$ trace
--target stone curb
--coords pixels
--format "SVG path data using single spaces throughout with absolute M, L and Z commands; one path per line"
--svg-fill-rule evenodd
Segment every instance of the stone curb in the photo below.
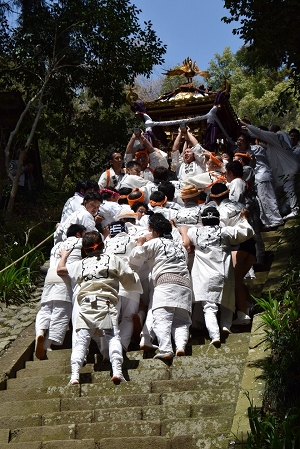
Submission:
M 21 333 L 12 343 L 9 347 L 1 357 L 0 385 L 0 390 L 6 390 L 6 383 L 8 379 L 16 377 L 16 372 L 19 370 L 24 368 L 27 361 L 31 360 L 34 348 L 35 340 L 35 329 L 34 322 L 21 332 Z
M 250 426 L 248 416 L 248 408 L 251 404 L 257 408 L 261 408 L 263 399 L 265 382 L 258 377 L 262 374 L 262 370 L 257 366 L 257 362 L 261 361 L 269 355 L 270 351 L 264 341 L 266 334 L 264 330 L 266 327 L 261 317 L 262 313 L 254 316 L 253 321 L 249 345 L 249 350 L 236 408 L 231 431 L 231 437 L 232 443 L 228 448 L 236 447 L 240 447 L 241 444 L 246 443 L 247 437 L 250 432 Z M 291 249 L 284 239 L 280 237 L 277 242 L 277 248 L 272 248 L 275 252 L 275 256 L 262 292 L 264 296 L 275 291 L 282 280 L 282 275 L 286 267 L 286 263 L 291 253 Z M 285 227 L 293 227 L 293 222 L 285 223 Z

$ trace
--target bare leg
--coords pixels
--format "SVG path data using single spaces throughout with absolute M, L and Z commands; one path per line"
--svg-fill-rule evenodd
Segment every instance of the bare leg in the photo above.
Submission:
M 234 268 L 235 278 L 235 298 L 237 310 L 247 314 L 247 299 L 249 302 L 249 292 L 246 286 L 243 281 L 246 274 L 249 270 L 255 261 L 255 256 L 245 251 L 240 250 L 236 251 L 232 251 L 232 259 Z

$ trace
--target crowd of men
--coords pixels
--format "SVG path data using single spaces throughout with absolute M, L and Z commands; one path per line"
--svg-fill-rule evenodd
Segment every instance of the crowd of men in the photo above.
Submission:
M 108 155 L 109 168 L 102 173 L 98 181 L 82 180 L 77 183 L 75 194 L 66 203 L 54 235 L 54 244 L 50 257 L 50 266 L 45 281 L 40 308 L 36 320 L 36 357 L 43 359 L 52 346 L 62 344 L 71 318 L 73 330 L 70 385 L 78 384 L 80 370 L 86 360 L 91 339 L 95 340 L 104 360 L 109 359 L 112 365 L 112 379 L 115 384 L 125 380 L 122 373 L 123 353 L 127 351 L 133 338 L 143 351 L 156 351 L 154 358 L 167 359 L 185 355 L 185 348 L 191 334 L 207 332 L 214 347 L 221 346 L 221 334 L 230 334 L 232 326 L 251 325 L 250 310 L 252 301 L 244 281 L 245 276 L 255 277 L 253 266 L 264 264 L 265 252 L 261 231 L 273 229 L 298 214 L 297 192 L 300 152 L 299 131 L 291 129 L 290 136 L 274 126 L 268 130 L 241 121 L 241 130 L 236 139 L 234 151 L 222 147 L 218 153 L 211 152 L 201 146 L 188 126 L 180 126 L 172 147 L 171 164 L 167 154 L 156 146 L 147 133 L 135 129 L 126 149 L 124 157 L 116 150 Z

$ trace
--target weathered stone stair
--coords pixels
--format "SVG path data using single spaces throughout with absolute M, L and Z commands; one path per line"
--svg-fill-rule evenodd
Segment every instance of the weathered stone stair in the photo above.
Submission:
M 142 448 L 173 449 L 181 447 L 190 448 L 227 448 L 230 431 L 246 357 L 248 353 L 249 333 L 231 334 L 219 349 L 213 348 L 205 338 L 201 342 L 191 341 L 187 349 L 188 356 L 174 359 L 172 364 L 168 365 L 160 360 L 144 359 L 141 351 L 128 351 L 124 366 L 124 373 L 128 382 L 115 386 L 110 380 L 110 363 L 100 361 L 101 357 L 98 353 L 92 356 L 94 363 L 88 363 L 82 371 L 80 386 L 67 386 L 70 370 L 69 362 L 71 350 L 56 350 L 48 353 L 48 360 L 27 361 L 25 368 L 18 371 L 17 377 L 7 380 L 7 389 L 0 392 L 0 448 L 25 448 L 29 447 L 48 448 L 56 447 L 67 448 L 75 447 L 117 449 Z
M 237 420 L 237 402 L 241 395 L 241 386 L 253 388 L 244 370 L 249 360 L 249 340 L 253 339 L 249 328 L 245 332 L 230 334 L 218 350 L 210 345 L 208 338 L 200 337 L 189 341 L 186 357 L 176 357 L 170 364 L 150 358 L 144 358 L 143 351 L 129 351 L 124 359 L 123 371 L 127 381 L 116 387 L 110 380 L 110 364 L 102 361 L 101 355 L 95 351 L 91 352 L 87 365 L 83 368 L 79 386 L 67 386 L 70 375 L 70 349 L 58 349 L 48 353 L 48 359 L 41 361 L 34 358 L 34 330 L 32 325 L 27 332 L 20 336 L 20 343 L 10 350 L 16 360 L 9 374 L 2 376 L 0 395 L 0 449 L 70 449 L 103 449 L 227 449 L 232 438 L 232 423 Z M 268 278 L 268 272 L 257 273 L 257 279 L 250 282 L 254 294 L 259 296 Z M 267 246 L 276 244 L 279 238 L 278 233 L 269 233 L 264 235 Z M 4 362 L 1 372 L 6 369 L 7 359 L 3 356 L 0 360 Z

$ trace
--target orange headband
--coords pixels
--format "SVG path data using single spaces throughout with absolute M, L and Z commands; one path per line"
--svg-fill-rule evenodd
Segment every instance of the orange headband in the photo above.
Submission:
M 141 193 L 141 196 L 137 198 L 131 199 L 130 199 L 128 195 L 127 199 L 128 203 L 130 206 L 130 207 L 137 202 L 144 202 L 145 200 L 144 192 L 141 190 L 136 188 L 131 192 L 138 191 Z
M 94 245 L 87 247 L 83 247 L 84 250 L 89 249 L 97 250 L 95 249 L 99 248 L 97 247 L 103 243 L 104 242 L 98 242 L 100 243 L 95 243 Z
M 139 157 L 140 155 L 144 154 L 148 156 L 149 158 L 149 155 L 147 151 L 148 150 L 142 149 L 144 150 L 140 150 L 135 153 L 135 159 Z
M 165 195 L 165 197 L 161 202 L 157 202 L 153 200 L 150 200 L 149 202 L 152 207 L 158 206 L 162 206 L 167 202 L 167 198 Z
M 252 158 L 247 151 L 247 153 L 240 153 L 238 152 L 234 154 L 234 156 L 243 157 L 247 158 L 249 161 L 252 161 Z
M 214 153 L 211 153 L 210 156 L 210 161 L 211 159 L 213 163 L 218 166 L 220 167 L 224 164 L 216 157 L 215 157 Z
M 223 196 L 228 193 L 229 193 L 229 189 L 226 189 L 228 190 L 222 192 L 218 194 L 214 194 L 210 193 L 210 197 L 215 198 L 217 198 Z

